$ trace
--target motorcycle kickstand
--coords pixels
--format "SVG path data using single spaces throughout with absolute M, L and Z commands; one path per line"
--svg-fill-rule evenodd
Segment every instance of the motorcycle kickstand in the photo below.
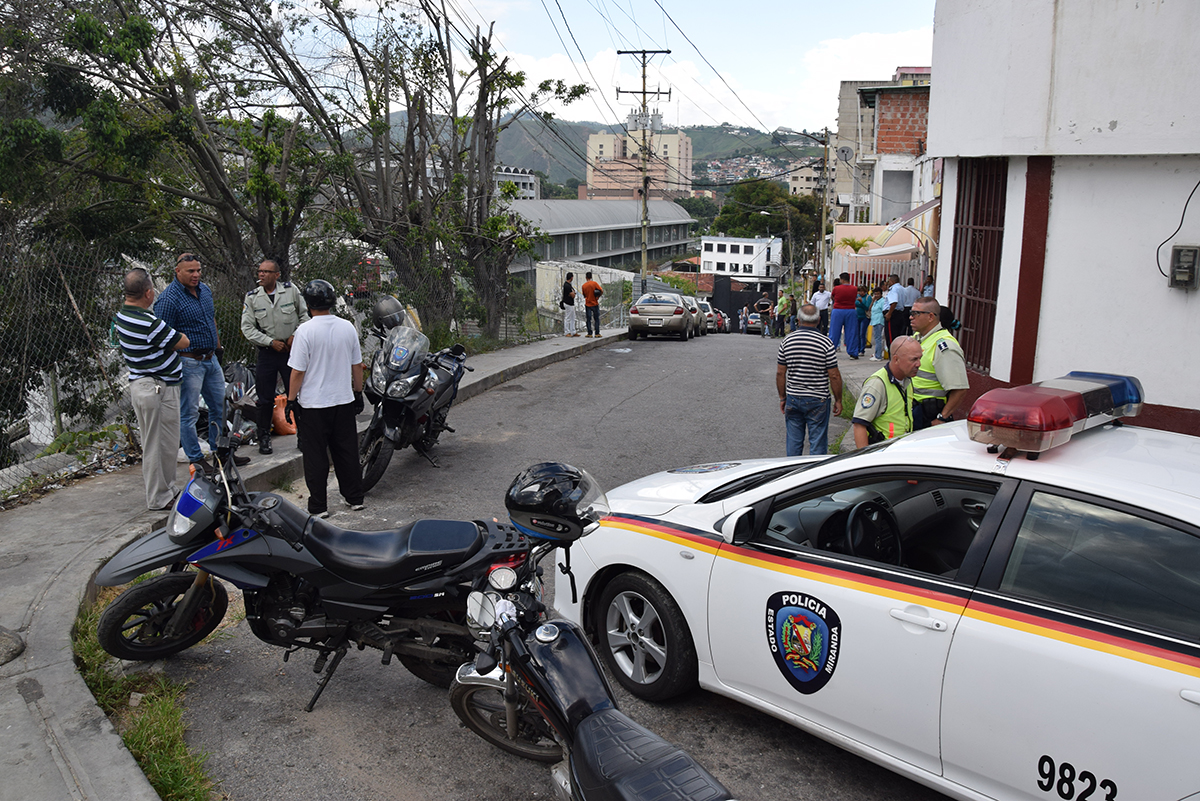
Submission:
M 305 709 L 306 712 L 311 712 L 333 675 L 341 661 L 345 656 L 348 650 L 344 644 L 336 649 L 332 660 L 319 681 L 317 688 Z M 328 652 L 322 652 L 314 665 L 314 672 L 321 672 Z
M 437 460 L 427 451 L 420 449 L 414 448 L 418 453 L 429 461 L 433 467 L 440 468 L 440 464 L 438 464 Z

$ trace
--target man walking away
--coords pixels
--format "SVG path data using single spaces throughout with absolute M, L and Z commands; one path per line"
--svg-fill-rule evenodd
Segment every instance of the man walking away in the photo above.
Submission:
M 585 273 L 586 280 L 581 289 L 585 299 L 585 321 L 588 338 L 600 338 L 600 304 L 599 300 L 604 291 L 601 285 L 593 279 L 591 271 Z
M 163 322 L 187 336 L 190 345 L 179 353 L 184 357 L 180 394 L 180 440 L 188 460 L 200 469 L 210 473 L 212 468 L 204 459 L 196 429 L 199 412 L 199 400 L 202 394 L 208 409 L 208 440 L 210 448 L 215 454 L 217 441 L 223 428 L 224 376 L 219 360 L 223 356 L 211 289 L 201 281 L 202 265 L 193 253 L 182 253 L 177 259 L 175 270 L 176 279 L 159 296 L 154 305 L 155 313 Z M 233 462 L 240 467 L 249 462 L 249 457 L 234 455 Z
M 902 336 L 893 340 L 889 347 L 891 356 L 888 362 L 865 381 L 853 414 L 852 421 L 856 448 L 861 449 L 875 443 L 905 435 L 913 430 L 913 406 L 909 380 L 916 374 L 921 358 L 920 344 L 910 337 Z
M 832 289 L 832 307 L 829 336 L 836 352 L 840 342 L 844 338 L 847 355 L 852 359 L 858 359 L 857 325 L 855 307 L 858 291 L 856 286 L 850 283 L 850 273 L 843 272 L 839 277 L 841 281 Z
M 764 291 L 761 298 L 756 303 L 755 310 L 759 313 L 761 326 L 761 334 L 764 338 L 771 336 L 770 328 L 771 322 L 771 311 L 773 306 L 768 293 Z
M 576 293 L 572 283 L 574 277 L 572 272 L 567 272 L 561 295 L 560 306 L 564 312 L 564 334 L 568 337 L 576 337 L 576 309 L 575 305 Z
M 271 437 L 277 380 L 277 376 L 282 379 L 285 395 L 290 384 L 290 370 L 287 363 L 294 333 L 300 324 L 311 318 L 299 290 L 289 282 L 277 283 L 280 275 L 278 264 L 272 260 L 264 260 L 259 266 L 257 274 L 259 286 L 246 294 L 241 321 L 241 330 L 246 339 L 257 346 L 255 385 L 257 392 L 257 421 L 259 452 L 264 455 L 273 453 Z
M 830 307 L 832 300 L 832 295 L 826 288 L 824 282 L 819 282 L 810 298 L 810 302 L 817 308 L 820 315 L 819 331 L 824 334 L 828 334 L 829 327 Z
M 114 326 L 122 354 L 129 370 L 129 390 L 131 403 L 137 419 L 143 450 L 143 474 L 148 508 L 155 510 L 169 509 L 179 490 L 176 482 L 177 460 L 180 438 L 180 383 L 182 375 L 182 358 L 175 352 L 190 346 L 188 338 L 156 317 L 151 310 L 155 295 L 153 283 L 145 269 L 137 268 L 126 274 L 124 282 L 125 303 L 114 319 Z
M 783 339 L 778 351 L 776 383 L 781 412 L 785 415 L 787 456 L 803 455 L 804 439 L 807 431 L 810 455 L 824 455 L 828 453 L 828 429 L 832 399 L 832 413 L 838 415 L 842 409 L 843 381 L 837 366 L 836 352 L 830 340 L 816 329 L 821 315 L 813 304 L 802 305 L 798 315 L 800 327 Z
M 921 297 L 915 303 L 910 319 L 922 349 L 922 357 L 918 371 L 912 381 L 914 431 L 954 420 L 955 412 L 969 388 L 968 376 L 963 351 L 954 336 L 942 326 L 940 321 L 941 305 L 933 298 Z
M 327 483 L 331 456 L 340 492 L 351 509 L 357 511 L 363 509 L 363 495 L 355 418 L 364 408 L 362 392 L 363 372 L 360 344 L 353 324 L 329 313 L 336 300 L 333 285 L 319 279 L 308 282 L 302 295 L 313 318 L 297 328 L 289 361 L 291 376 L 286 414 L 287 421 L 296 423 L 302 447 L 305 481 L 309 491 L 308 512 L 313 515 L 327 518 Z

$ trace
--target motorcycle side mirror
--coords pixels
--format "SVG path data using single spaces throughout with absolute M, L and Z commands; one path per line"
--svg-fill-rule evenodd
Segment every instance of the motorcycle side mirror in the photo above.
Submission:
M 724 538 L 729 542 L 735 544 L 743 543 L 749 539 L 753 532 L 755 516 L 753 507 L 745 507 L 736 510 L 727 516 L 720 522 L 719 529 Z

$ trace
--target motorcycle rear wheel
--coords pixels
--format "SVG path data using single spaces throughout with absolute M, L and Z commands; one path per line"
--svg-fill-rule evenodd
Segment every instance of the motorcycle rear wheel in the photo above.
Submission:
M 548 725 L 528 697 L 522 692 L 518 700 L 518 737 L 515 741 L 508 738 L 505 722 L 506 718 L 503 691 L 494 688 L 477 685 L 455 684 L 450 693 L 451 705 L 456 714 L 465 725 L 489 743 L 516 756 L 539 762 L 554 763 L 563 759 L 561 746 L 554 740 Z
M 363 491 L 368 491 L 376 485 L 387 468 L 394 451 L 394 444 L 383 434 L 382 426 L 376 429 L 369 427 L 363 435 L 359 450 L 360 465 L 362 472 L 362 479 Z
M 97 629 L 98 641 L 105 651 L 117 658 L 134 661 L 150 661 L 167 657 L 182 651 L 200 642 L 215 630 L 224 617 L 228 604 L 228 593 L 220 582 L 210 578 L 206 595 L 184 633 L 169 638 L 163 630 L 174 614 L 177 606 L 195 579 L 196 573 L 184 572 L 167 574 L 138 584 L 121 594 L 102 613 Z

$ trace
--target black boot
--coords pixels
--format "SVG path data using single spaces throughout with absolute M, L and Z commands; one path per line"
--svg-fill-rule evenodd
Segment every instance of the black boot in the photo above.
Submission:
M 270 433 L 261 431 L 258 433 L 259 447 L 259 454 L 268 455 L 273 453 Z

